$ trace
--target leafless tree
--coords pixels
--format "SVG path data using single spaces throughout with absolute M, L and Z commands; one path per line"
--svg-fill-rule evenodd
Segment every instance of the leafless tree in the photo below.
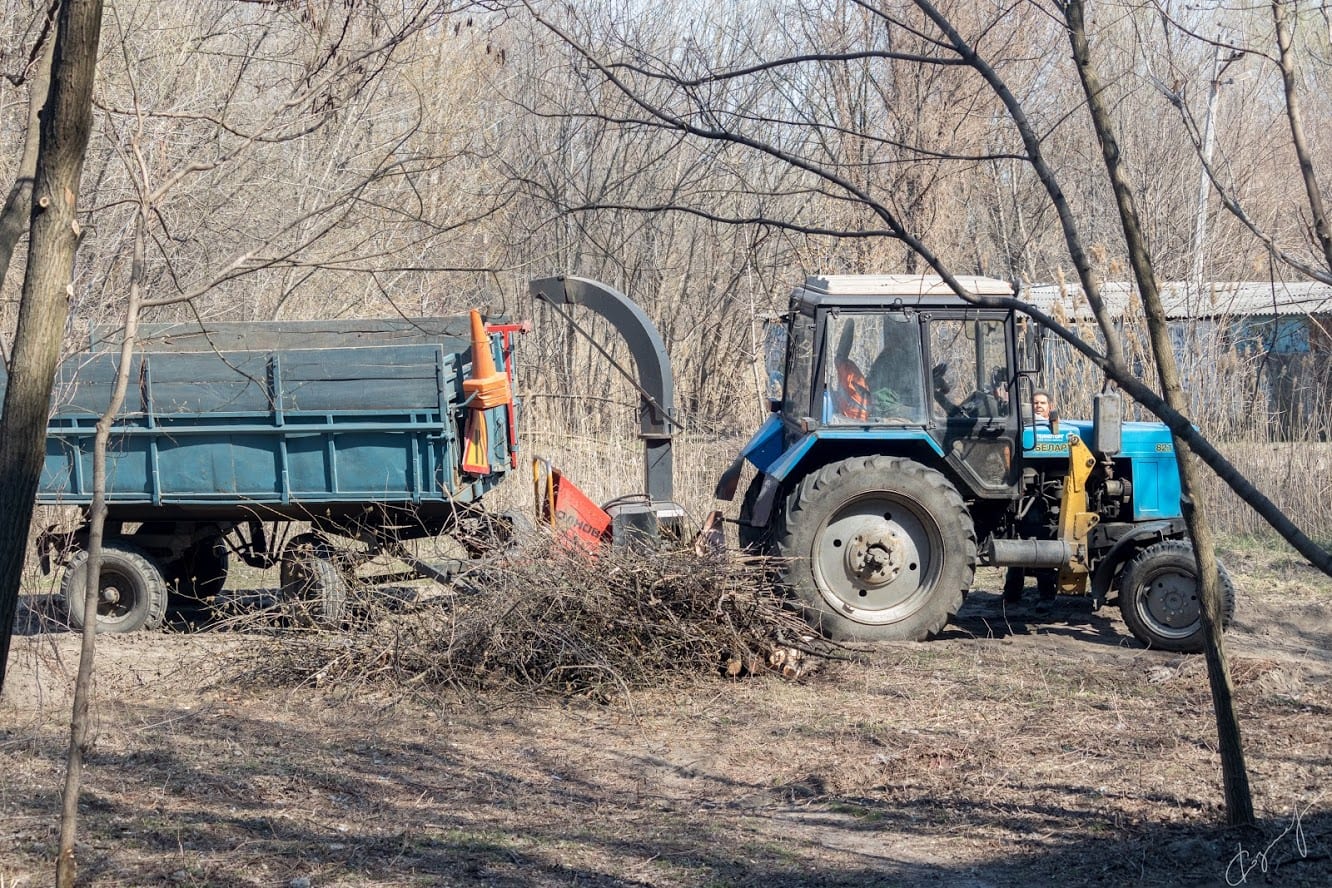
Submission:
M 28 226 L 40 135 L 40 112 L 47 98 L 54 47 L 55 6 L 51 6 L 36 17 L 38 36 L 30 53 L 25 57 L 22 71 L 4 75 L 14 87 L 26 83 L 28 87 L 27 117 L 23 131 L 23 145 L 14 180 L 0 213 L 0 293 L 4 292 L 4 284 L 17 244 Z
M 61 4 L 56 30 L 51 86 L 41 117 L 40 140 L 34 179 L 29 246 L 20 308 L 0 426 L 0 475 L 7 479 L 0 497 L 3 513 L 0 517 L 0 686 L 8 651 L 28 537 L 28 529 L 42 464 L 52 380 L 59 352 L 72 284 L 74 257 L 82 230 L 77 211 L 79 185 L 91 123 L 91 98 L 101 17 L 100 1 Z
M 1180 475 L 1182 508 L 1197 559 L 1201 591 L 1200 596 L 1206 655 L 1219 736 L 1227 814 L 1231 824 L 1248 824 L 1253 822 L 1253 807 L 1228 663 L 1221 637 L 1224 610 L 1212 528 L 1199 486 L 1198 471 L 1190 444 L 1176 435 L 1176 461 Z M 1063 10 L 1075 62 L 1087 99 L 1087 108 L 1101 143 L 1105 166 L 1114 190 L 1130 261 L 1146 314 L 1160 385 L 1168 406 L 1182 414 L 1187 408 L 1150 250 L 1133 196 L 1132 185 L 1122 163 L 1113 120 L 1105 101 L 1101 79 L 1091 55 L 1082 0 L 1068 0 Z
M 1173 77 L 1169 83 L 1157 80 L 1157 86 L 1177 111 L 1202 161 L 1204 172 L 1223 206 L 1278 264 L 1305 278 L 1332 285 L 1332 230 L 1319 181 L 1317 156 L 1306 131 L 1304 104 L 1312 93 L 1317 100 L 1321 78 L 1308 79 L 1301 67 L 1318 69 L 1325 79 L 1329 60 L 1318 61 L 1314 52 L 1299 53 L 1295 36 L 1302 20 L 1311 25 L 1320 21 L 1309 9 L 1303 17 L 1299 0 L 1270 0 L 1271 33 L 1253 33 L 1253 28 L 1224 30 L 1219 37 L 1202 32 L 1205 25 L 1183 18 L 1165 6 L 1160 14 L 1169 29 L 1225 58 L 1225 67 L 1240 66 L 1251 58 L 1264 68 L 1255 74 L 1255 80 L 1264 75 L 1277 78 L 1279 86 L 1270 91 L 1278 96 L 1289 140 L 1272 152 L 1288 170 L 1286 181 L 1299 183 L 1303 194 L 1285 193 L 1285 207 L 1304 205 L 1298 226 L 1290 224 L 1293 213 L 1273 213 L 1271 200 L 1264 201 L 1263 219 L 1250 206 L 1255 188 L 1244 188 L 1239 176 L 1252 162 L 1232 151 L 1215 161 L 1206 149 L 1208 121 L 1199 121 L 1186 96 L 1188 80 Z M 1261 180 L 1264 190 L 1274 186 L 1271 179 Z M 1270 167 L 1272 154 L 1261 161 Z
M 1216 567 L 1189 454 L 1196 453 L 1306 557 L 1327 572 L 1332 559 L 1247 481 L 1191 423 L 1178 384 L 1158 298 L 1148 230 L 1131 198 L 1130 171 L 1116 141 L 1119 124 L 1107 99 L 1116 94 L 1096 75 L 1079 3 L 1033 4 L 989 12 L 917 2 L 915 16 L 906 5 L 851 2 L 819 10 L 835 16 L 851 7 L 875 20 L 873 32 L 902 36 L 888 46 L 838 41 L 838 30 L 816 48 L 775 53 L 748 34 L 714 52 L 658 52 L 633 42 L 618 20 L 568 16 L 532 4 L 533 17 L 572 48 L 594 101 L 584 106 L 580 118 L 612 121 L 619 127 L 679 134 L 686 145 L 709 144 L 708 155 L 754 158 L 731 163 L 746 170 L 773 161 L 798 171 L 805 191 L 859 212 L 820 227 L 804 221 L 798 213 L 731 220 L 852 241 L 866 236 L 896 240 L 957 288 L 951 255 L 937 251 L 921 219 L 903 211 L 920 192 L 912 175 L 880 175 L 883 127 L 846 110 L 845 100 L 817 106 L 806 100 L 825 82 L 836 97 L 838 80 L 828 71 L 854 71 L 861 81 L 870 80 L 856 66 L 878 64 L 888 82 L 894 64 L 923 72 L 958 67 L 974 72 L 988 92 L 958 88 L 946 94 L 953 107 L 966 95 L 965 116 L 1004 114 L 1012 128 L 985 153 L 960 151 L 956 146 L 974 144 L 966 135 L 934 152 L 939 134 L 914 131 L 903 146 L 918 159 L 958 164 L 997 164 L 1005 156 L 1028 167 L 1044 189 L 1083 289 L 1100 328 L 1103 351 L 1021 302 L 1004 303 L 1037 317 L 1171 428 L 1179 445 L 1181 471 L 1192 502 L 1188 518 L 1207 589 Z M 1066 193 L 1053 152 L 1061 146 L 1060 130 L 1072 112 L 1042 105 L 1042 81 L 1015 89 L 1003 75 L 1027 62 L 1023 54 L 1040 40 L 1021 41 L 1033 31 L 1065 35 L 1078 62 L 1076 81 L 1088 112 L 1077 115 L 1094 138 L 1074 143 L 1100 146 L 1114 216 L 1083 217 L 1076 206 L 1092 202 Z M 1164 396 L 1137 378 L 1125 357 L 1114 321 L 1101 296 L 1099 237 L 1116 238 L 1145 300 Z M 1233 717 L 1226 717 L 1228 678 L 1218 643 L 1209 657 L 1219 715 L 1227 742 L 1227 796 L 1233 821 L 1246 821 L 1252 816 Z M 641 208 L 720 216 L 687 193 L 665 205 Z M 615 114 L 603 113 L 601 100 L 609 94 L 625 102 Z M 752 50 L 745 59 L 725 55 L 736 43 Z M 758 93 L 769 96 L 768 102 L 738 100 Z
M 41 468 L 52 379 L 60 347 L 81 227 L 77 215 L 78 194 L 91 123 L 91 103 L 102 17 L 102 0 L 64 0 L 55 19 L 49 89 L 42 115 L 33 186 L 29 247 L 19 317 L 0 427 L 0 472 L 6 479 L 0 528 L 0 611 L 3 635 L 0 639 L 0 685 L 4 673 L 32 507 Z M 73 884 L 75 870 L 72 827 L 77 809 L 78 779 L 88 718 L 88 682 L 85 675 L 76 690 L 69 755 L 71 784 L 66 784 L 63 806 L 61 846 L 55 880 L 62 888 Z M 91 650 L 91 631 L 84 638 L 85 651 Z

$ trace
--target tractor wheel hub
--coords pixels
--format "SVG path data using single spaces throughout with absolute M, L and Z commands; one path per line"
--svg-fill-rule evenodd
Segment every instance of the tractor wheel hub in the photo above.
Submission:
M 875 588 L 889 584 L 901 573 L 905 560 L 905 548 L 903 540 L 893 527 L 882 525 L 875 528 L 862 530 L 853 535 L 846 548 L 846 564 L 848 572 L 867 588 Z

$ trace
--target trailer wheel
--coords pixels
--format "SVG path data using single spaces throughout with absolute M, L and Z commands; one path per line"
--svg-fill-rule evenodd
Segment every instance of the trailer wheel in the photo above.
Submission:
M 167 584 L 159 568 L 143 551 L 127 543 L 115 540 L 103 543 L 99 579 L 99 593 L 95 616 L 97 633 L 126 633 L 142 629 L 153 630 L 160 628 L 164 618 L 167 600 Z M 70 627 L 81 631 L 85 624 L 85 596 L 89 552 L 79 551 L 72 556 L 64 571 L 61 588 Z
M 175 603 L 186 604 L 207 603 L 223 590 L 229 567 L 229 551 L 221 535 L 199 541 L 184 553 L 183 557 L 171 565 L 176 593 L 173 597 Z
M 1177 652 L 1199 652 L 1203 649 L 1204 635 L 1199 597 L 1201 592 L 1192 544 L 1183 541 L 1169 540 L 1148 546 L 1131 559 L 1121 573 L 1119 581 L 1119 604 L 1126 624 L 1139 641 L 1151 648 Z M 1217 562 L 1222 601 L 1222 626 L 1228 626 L 1235 611 L 1235 588 L 1225 568 Z
M 808 476 L 790 494 L 779 525 L 778 550 L 784 560 L 784 580 L 800 601 L 808 621 L 831 639 L 849 641 L 922 640 L 940 631 L 958 610 L 973 579 L 976 554 L 974 525 L 958 492 L 941 473 L 908 460 L 874 455 L 829 464 Z
M 333 628 L 341 626 L 347 610 L 348 584 L 327 542 L 315 534 L 303 534 L 292 539 L 283 553 L 280 569 L 281 597 L 283 604 L 296 623 Z
M 773 532 L 771 526 L 757 526 L 750 523 L 763 486 L 764 475 L 760 472 L 750 482 L 742 500 L 738 521 L 738 540 L 740 549 L 746 553 L 763 556 L 772 554 L 773 544 Z

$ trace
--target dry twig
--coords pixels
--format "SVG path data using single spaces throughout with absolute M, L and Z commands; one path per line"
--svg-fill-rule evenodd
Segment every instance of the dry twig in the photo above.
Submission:
M 787 605 L 761 565 L 700 557 L 690 550 L 645 553 L 609 551 L 590 559 L 547 541 L 501 562 L 484 563 L 455 582 L 453 595 L 425 599 L 408 608 L 387 606 L 370 590 L 361 590 L 367 604 L 354 632 L 295 632 L 274 650 L 265 650 L 251 674 L 267 682 L 315 682 L 324 686 L 373 683 L 464 690 L 502 689 L 608 698 L 618 692 L 653 686 L 675 679 L 721 674 L 737 677 L 771 670 L 795 679 L 838 649 L 812 636 L 806 623 Z

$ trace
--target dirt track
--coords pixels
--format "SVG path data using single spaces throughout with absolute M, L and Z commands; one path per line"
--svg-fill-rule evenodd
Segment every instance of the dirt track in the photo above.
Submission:
M 957 624 L 935 643 L 880 646 L 866 663 L 839 663 L 800 681 L 702 679 L 689 687 L 637 693 L 604 706 L 576 701 L 430 701 L 395 690 L 266 689 L 236 678 L 256 661 L 235 656 L 282 640 L 218 632 L 150 634 L 104 639 L 99 648 L 98 740 L 88 762 L 80 860 L 86 885 L 264 885 L 530 885 L 793 886 L 1102 884 L 1106 885 L 1332 884 L 1332 585 L 1310 569 L 1280 555 L 1253 551 L 1228 556 L 1242 595 L 1229 645 L 1260 825 L 1249 832 L 1224 830 L 1207 681 L 1201 659 L 1140 650 L 1112 609 L 1092 614 L 1081 600 L 1062 601 L 1054 622 L 1036 625 L 1005 611 L 996 594 L 974 593 Z M 6 887 L 50 883 L 75 638 L 63 632 L 17 637 L 0 718 L 8 777 L 0 791 L 0 881 Z

